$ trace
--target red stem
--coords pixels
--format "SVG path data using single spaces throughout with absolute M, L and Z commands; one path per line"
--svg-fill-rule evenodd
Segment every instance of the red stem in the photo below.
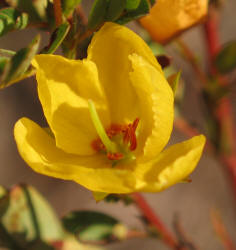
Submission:
M 211 218 L 214 229 L 216 233 L 219 237 L 221 241 L 224 246 L 225 250 L 236 250 L 236 248 L 225 226 L 219 213 L 219 212 L 213 210 L 211 213 Z
M 184 134 L 189 137 L 192 137 L 200 134 L 201 132 L 195 128 L 190 125 L 185 119 L 179 116 L 180 117 L 176 117 L 174 121 L 174 127 L 180 131 Z M 212 144 L 209 140 L 207 140 L 206 145 L 207 152 L 213 154 L 215 150 L 213 145 Z
M 62 11 L 61 4 L 61 0 L 53 0 L 54 14 L 56 25 L 57 27 L 61 25 L 62 23 Z
M 220 158 L 222 162 L 227 167 L 231 174 L 233 182 L 235 195 L 236 195 L 236 136 L 236 132 L 233 120 L 232 106 L 229 99 L 225 96 L 219 103 L 215 113 L 215 119 L 219 122 L 220 126 L 220 130 L 221 136 L 220 140 L 221 146 Z M 219 83 L 223 86 L 229 85 L 228 79 L 223 77 L 219 75 L 213 64 L 214 57 L 221 47 L 219 35 L 219 18 L 218 14 L 214 8 L 210 8 L 209 13 L 209 17 L 207 21 L 204 26 L 206 40 L 208 53 L 210 70 L 212 74 L 218 77 Z
M 173 249 L 178 249 L 178 244 L 176 239 L 175 238 L 165 226 L 163 223 L 157 216 L 152 209 L 148 204 L 144 198 L 140 193 L 134 193 L 132 196 L 138 208 L 141 212 L 143 216 L 147 219 L 150 224 L 155 227 L 158 232 L 159 233 L 160 233 L 164 242 Z
M 219 50 L 221 46 L 220 47 L 220 42 L 218 29 L 219 21 L 218 13 L 213 9 L 210 8 L 209 10 L 209 14 L 208 19 L 205 23 L 204 26 L 205 34 L 207 39 L 207 43 L 206 43 L 208 51 L 209 61 L 213 61 L 211 60 L 214 59 L 214 57 Z

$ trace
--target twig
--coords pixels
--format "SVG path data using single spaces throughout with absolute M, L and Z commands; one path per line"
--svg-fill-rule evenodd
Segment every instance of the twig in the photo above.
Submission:
M 179 245 L 183 247 L 188 249 L 189 250 L 196 250 L 198 249 L 191 241 L 186 235 L 180 223 L 179 217 L 178 214 L 175 214 L 173 224 L 174 229 L 176 233 L 179 243 Z
M 195 128 L 191 125 L 182 117 L 179 116 L 175 118 L 174 123 L 174 127 L 184 134 L 185 135 L 189 137 L 192 137 L 200 134 L 200 133 L 197 128 Z M 208 139 L 206 143 L 206 148 L 208 153 L 214 153 L 215 151 L 215 149 L 211 142 Z
M 209 7 L 209 12 L 208 19 L 205 23 L 204 25 L 204 29 L 205 35 L 207 39 L 207 44 L 206 42 L 208 54 L 209 60 L 211 63 L 214 58 L 216 54 L 219 50 L 221 46 L 220 47 L 219 33 L 218 35 L 219 17 L 218 13 L 213 7 Z M 211 67 L 213 66 L 212 64 Z
M 214 115 L 216 120 L 220 126 L 220 135 L 219 139 L 220 147 L 220 157 L 221 161 L 228 169 L 232 175 L 233 182 L 235 195 L 236 195 L 236 140 L 235 142 L 236 137 L 236 133 L 235 126 L 233 120 L 233 116 L 232 107 L 229 99 L 225 97 L 221 99 L 219 104 Z M 219 29 L 218 24 L 219 26 L 219 18 L 218 14 L 214 8 L 210 8 L 209 13 L 209 18 L 204 26 L 206 42 L 208 51 L 209 62 L 210 72 L 218 77 L 219 84 L 224 86 L 228 85 L 228 81 L 226 78 L 222 78 L 218 73 L 213 64 L 214 57 L 220 48 Z
M 236 248 L 233 243 L 233 242 L 226 229 L 224 225 L 221 217 L 218 211 L 212 210 L 211 213 L 211 219 L 213 227 L 216 233 L 219 237 L 221 241 L 225 248 L 225 250 L 236 250 Z
M 56 25 L 57 27 L 61 25 L 62 23 L 62 11 L 61 4 L 61 0 L 53 0 L 54 13 Z
M 200 67 L 196 60 L 195 56 L 188 46 L 180 39 L 176 39 L 177 44 L 180 48 L 187 61 L 190 62 L 191 65 L 193 69 L 198 77 L 200 81 L 203 85 L 203 86 L 207 84 L 208 83 L 208 79 L 205 73 Z
M 128 231 L 126 238 L 127 239 L 144 238 L 148 237 L 148 234 L 145 232 L 133 230 L 129 230 L 131 231 Z
M 148 204 L 144 198 L 140 193 L 136 193 L 132 194 L 132 198 L 133 198 L 137 207 L 150 224 L 155 227 L 158 232 L 161 236 L 163 240 L 167 245 L 173 249 L 178 249 L 178 245 L 177 241 L 174 236 L 173 236 L 154 212 L 150 206 Z
M 77 9 L 76 7 L 76 12 L 80 18 L 81 21 L 84 26 L 87 26 L 88 20 L 86 14 L 85 14 L 83 9 L 81 5 L 78 5 Z

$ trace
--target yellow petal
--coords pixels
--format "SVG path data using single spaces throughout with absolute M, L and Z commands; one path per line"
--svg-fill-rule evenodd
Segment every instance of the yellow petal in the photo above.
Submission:
M 149 15 L 145 16 L 140 21 L 143 27 L 149 32 L 153 39 L 157 41 L 162 43 L 166 42 L 174 36 L 197 23 L 207 15 L 208 0 L 157 0 L 155 4 L 152 8 Z
M 130 78 L 134 87 L 134 90 L 138 97 L 138 103 L 140 103 L 140 123 L 138 133 L 138 150 L 143 149 L 143 154 L 144 158 L 141 160 L 147 160 L 157 156 L 168 142 L 173 127 L 174 105 L 174 101 L 173 92 L 165 78 L 160 72 L 140 56 L 134 54 L 129 57 L 132 62 L 133 72 L 130 73 Z
M 88 106 L 88 99 L 92 99 L 96 106 L 99 115 L 105 127 L 110 124 L 106 101 L 103 90 L 99 82 L 96 66 L 93 62 L 86 60 L 69 60 L 60 56 L 50 55 L 39 55 L 34 58 L 33 64 L 37 70 L 36 76 L 38 84 L 38 92 L 45 116 L 51 129 L 55 136 L 57 148 L 58 147 L 69 153 L 84 155 L 89 155 L 95 153 L 91 146 L 92 140 L 96 139 L 97 135 L 90 117 Z
M 158 70 L 162 72 L 161 68 L 156 59 L 147 45 L 140 37 L 126 27 L 112 23 L 106 23 L 95 35 L 92 40 L 88 50 L 88 59 L 94 61 L 98 69 L 99 78 L 104 87 L 111 111 L 111 118 L 113 123 L 121 123 L 134 120 L 137 116 L 138 111 L 137 102 L 137 98 L 129 79 L 128 75 L 131 70 L 131 64 L 127 57 L 134 52 L 143 57 Z
M 50 136 L 47 132 L 32 121 L 26 118 L 22 118 L 15 124 L 14 133 L 17 146 L 21 156 L 30 167 L 35 171 L 41 174 L 67 180 L 72 180 L 84 186 L 92 191 L 108 193 L 128 193 L 133 191 L 139 184 L 132 172 L 132 168 L 128 169 L 116 167 L 112 168 L 105 156 L 98 154 L 91 156 L 81 156 L 69 154 L 56 147 L 54 138 Z
M 161 191 L 175 184 L 180 182 L 188 177 L 190 173 L 194 170 L 201 156 L 205 143 L 205 138 L 202 134 L 194 137 L 189 140 L 174 145 L 165 150 L 159 155 L 157 159 L 151 162 L 149 166 L 147 164 L 142 166 L 140 165 L 136 170 L 137 177 L 143 176 L 144 180 L 146 181 L 146 185 L 140 189 L 140 191 L 153 192 Z

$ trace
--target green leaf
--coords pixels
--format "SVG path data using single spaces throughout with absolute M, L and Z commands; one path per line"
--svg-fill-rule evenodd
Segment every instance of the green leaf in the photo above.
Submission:
M 68 22 L 64 22 L 66 23 L 61 24 L 52 34 L 51 36 L 49 45 L 43 49 L 41 53 L 46 54 L 51 54 L 55 52 L 56 50 L 61 44 L 68 33 L 70 29 L 70 26 Z
M 8 61 L 8 59 L 3 57 L 0 57 L 0 76 L 2 74 L 6 65 Z
M 4 187 L 0 186 L 0 222 L 3 215 L 4 215 L 8 208 L 9 204 L 9 198 L 8 193 L 6 189 Z
M 155 4 L 156 0 L 149 0 L 150 5 L 153 6 Z
M 62 7 L 64 15 L 67 16 L 71 14 L 74 9 L 81 1 L 82 0 L 63 0 L 62 3 Z
M 2 88 L 8 86 L 11 82 L 25 74 L 29 73 L 30 72 L 26 72 L 30 65 L 31 61 L 37 52 L 39 45 L 40 41 L 40 37 L 38 34 L 28 47 L 24 48 L 20 50 L 12 57 L 4 68 L 4 71 L 1 77 L 1 81 L 0 88 Z
M 130 195 L 122 194 L 109 194 L 105 197 L 104 201 L 107 202 L 112 203 L 119 202 L 123 202 L 123 204 L 127 206 L 132 204 L 134 202 L 131 196 Z
M 108 6 L 108 8 L 106 14 L 106 20 L 109 21 L 114 21 L 120 17 L 125 8 L 126 4 L 126 0 L 110 0 Z
M 106 0 L 95 0 L 93 4 L 89 15 L 88 22 L 88 28 L 90 29 L 94 29 L 104 22 L 105 20 L 106 13 L 108 5 L 108 1 Z
M 11 237 L 15 242 L 21 246 L 25 246 L 29 243 L 37 241 L 43 241 L 47 242 L 56 241 L 62 239 L 65 235 L 65 234 L 59 220 L 57 218 L 52 209 L 45 199 L 33 188 L 29 186 L 24 185 L 20 185 L 15 187 L 8 193 L 9 205 L 7 209 L 2 217 L 1 223 L 5 230 Z
M 92 211 L 75 211 L 63 218 L 63 222 L 65 229 L 69 232 L 74 234 L 78 236 L 80 240 L 84 241 L 88 241 L 109 240 L 113 236 L 118 236 L 117 229 L 121 224 L 114 218 L 110 216 L 103 213 Z M 126 232 L 125 228 L 121 226 L 124 230 L 124 235 Z
M 6 190 L 0 186 L 0 247 L 3 246 L 8 249 L 15 250 L 51 250 L 55 249 L 68 250 L 104 250 L 104 248 L 79 243 L 73 235 L 66 232 L 62 226 L 60 221 L 49 204 L 33 187 L 25 185 L 17 185 L 11 191 Z
M 26 27 L 28 23 L 28 14 L 24 13 L 22 13 L 22 15 L 18 17 L 16 21 L 16 25 L 15 28 L 18 29 L 22 29 L 26 28 Z
M 214 62 L 215 65 L 217 69 L 220 73 L 225 74 L 230 72 L 236 68 L 236 41 L 232 41 L 224 46 L 216 56 Z
M 18 11 L 13 8 L 7 8 L 0 10 L 0 36 L 1 36 L 12 30 L 17 29 L 23 29 L 27 26 L 28 22 L 28 16 L 26 13 L 22 13 Z
M 3 57 L 11 57 L 15 55 L 17 53 L 15 51 L 3 49 L 0 49 L 0 56 Z
M 168 77 L 168 82 L 172 89 L 174 94 L 176 93 L 178 86 L 181 74 L 181 71 L 177 72 L 179 73 L 172 74 L 172 75 Z
M 126 0 L 126 9 L 129 10 L 133 10 L 137 9 L 137 8 L 139 5 L 141 0 Z
M 150 12 L 150 4 L 148 0 L 141 0 L 137 8 L 134 10 L 129 11 L 116 21 L 120 24 L 124 24 L 130 21 L 134 20 L 143 16 Z
M 219 79 L 216 78 L 216 77 L 212 77 L 214 78 L 209 79 L 209 81 L 207 85 L 204 90 L 204 95 L 208 102 L 214 103 L 218 103 L 220 99 L 224 97 L 229 94 L 230 90 L 228 87 L 229 86 L 223 86 L 219 83 Z
M 0 186 L 0 199 L 1 199 L 7 194 L 7 190 L 2 186 Z
M 18 10 L 18 11 L 25 12 L 29 15 L 30 22 L 37 22 L 46 21 L 47 19 L 47 11 L 48 1 L 46 0 L 6 0 L 9 5 L 14 8 Z

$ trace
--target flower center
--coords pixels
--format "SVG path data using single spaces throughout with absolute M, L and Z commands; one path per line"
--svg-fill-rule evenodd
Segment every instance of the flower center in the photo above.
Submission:
M 139 123 L 139 118 L 136 118 L 132 123 L 123 125 L 119 124 L 112 124 L 106 131 L 104 128 L 100 120 L 95 107 L 94 103 L 90 100 L 88 101 L 89 107 L 90 115 L 94 125 L 99 137 L 91 142 L 91 146 L 95 151 L 105 153 L 108 159 L 112 161 L 113 166 L 117 164 L 117 163 L 126 162 L 126 163 L 135 160 L 136 158 L 133 152 L 136 149 L 137 145 L 136 131 Z

